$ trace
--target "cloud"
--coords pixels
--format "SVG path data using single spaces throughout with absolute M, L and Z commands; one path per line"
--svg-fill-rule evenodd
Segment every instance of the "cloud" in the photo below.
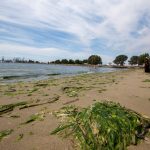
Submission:
M 27 47 L 31 47 L 36 52 L 40 49 L 39 56 L 47 52 L 45 49 L 56 51 L 52 58 L 60 57 L 57 53 L 58 48 L 60 54 L 67 52 L 70 56 L 78 58 L 80 53 L 85 56 L 86 56 L 92 53 L 95 53 L 106 56 L 103 58 L 111 60 L 110 57 L 122 53 L 131 55 L 134 54 L 138 54 L 142 52 L 150 52 L 150 41 L 149 43 L 150 35 L 150 0 L 81 0 L 35 0 L 6 0 L 1 2 L 0 9 L 0 49 L 2 50 L 4 44 L 9 43 L 7 49 L 4 50 L 8 52 L 8 48 L 11 44 L 14 45 L 21 45 L 20 49 L 17 51 L 14 50 L 13 53 L 23 53 L 30 56 L 30 52 L 27 51 Z
M 1 44 L 1 48 L 0 52 L 2 55 L 14 57 L 23 57 L 32 58 L 44 61 L 44 60 L 48 61 L 57 59 L 57 58 L 61 59 L 62 58 L 78 58 L 76 57 L 83 59 L 88 57 L 88 53 L 81 51 L 83 52 L 76 52 L 68 50 L 55 48 L 38 48 L 26 46 L 19 45 L 13 44 Z M 5 49 L 6 49 L 9 51 L 9 55 L 7 51 L 2 51 Z
M 74 51 L 62 49 L 54 48 L 35 48 L 27 46 L 18 45 L 14 44 L 1 44 L 1 47 L 0 52 L 2 56 L 6 56 L 8 59 L 11 55 L 11 59 L 13 57 L 19 57 L 23 58 L 32 59 L 43 61 L 53 61 L 57 59 L 66 59 L 64 58 L 71 59 L 82 59 L 80 60 L 87 59 L 90 55 L 94 54 L 92 52 L 88 51 Z M 105 55 L 101 55 L 102 59 L 105 60 L 104 63 L 107 63 L 112 61 L 113 59 L 113 57 Z M 4 50 L 7 49 L 7 51 Z M 8 52 L 9 50 L 9 54 Z

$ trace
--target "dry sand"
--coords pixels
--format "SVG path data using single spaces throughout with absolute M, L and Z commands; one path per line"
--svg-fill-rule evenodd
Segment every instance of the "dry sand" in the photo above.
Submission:
M 0 117 L 0 131 L 7 129 L 12 129 L 15 131 L 13 133 L 0 141 L 0 150 L 55 150 L 72 150 L 72 142 L 68 139 L 63 139 L 59 137 L 54 135 L 50 135 L 50 132 L 59 124 L 59 120 L 58 120 L 50 113 L 62 107 L 70 104 L 75 105 L 82 107 L 85 107 L 97 101 L 108 100 L 118 102 L 122 105 L 127 107 L 149 117 L 150 117 L 150 82 L 142 82 L 145 81 L 150 81 L 150 74 L 146 74 L 143 70 L 136 70 L 132 69 L 134 70 L 129 70 L 110 73 L 85 74 L 77 76 L 71 77 L 67 77 L 59 79 L 51 79 L 43 81 L 33 82 L 28 82 L 26 83 L 22 82 L 5 85 L 0 85 L 0 105 L 26 101 L 36 103 L 46 102 L 50 100 L 54 97 L 59 96 L 59 100 L 55 102 L 19 110 L 19 108 L 15 108 L 12 112 L 4 114 Z M 150 150 L 150 142 L 148 138 L 147 140 L 143 142 L 137 146 L 132 146 L 128 148 L 131 150 Z M 42 113 L 44 117 L 42 121 L 38 120 L 28 124 L 22 125 L 21 123 L 25 122 L 30 116 L 37 113 Z M 18 118 L 10 117 L 12 116 L 18 116 Z M 70 91 L 66 91 L 71 87 Z M 18 138 L 21 136 L 23 138 Z

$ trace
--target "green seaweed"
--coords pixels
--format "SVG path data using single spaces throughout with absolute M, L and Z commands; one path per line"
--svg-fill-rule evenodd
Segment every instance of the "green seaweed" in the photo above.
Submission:
M 6 130 L 0 131 L 0 141 L 5 137 L 9 135 L 13 132 L 13 129 L 10 129 Z
M 150 79 L 146 79 L 142 82 L 150 82 Z
M 40 103 L 36 103 L 30 104 L 28 103 L 20 107 L 19 109 L 23 109 L 33 107 L 42 105 L 47 104 L 53 103 L 59 100 L 60 96 L 56 96 L 54 97 L 49 100 L 45 102 Z
M 33 135 L 35 134 L 31 131 L 30 130 L 29 135 Z
M 38 88 L 34 88 L 28 93 L 32 93 L 38 91 Z
M 45 116 L 43 114 L 37 113 L 39 114 L 34 114 L 30 116 L 28 120 L 21 124 L 26 124 L 31 123 L 37 120 L 42 121 L 43 120 Z
M 0 105 L 0 115 L 1 115 L 8 112 L 13 111 L 14 108 L 20 106 L 25 105 L 28 103 L 24 101 L 22 102 L 15 103 L 4 105 Z
M 49 94 L 43 94 L 43 96 L 49 96 Z
M 67 87 L 63 87 L 62 90 L 68 95 L 66 96 L 73 97 L 77 97 L 79 92 L 85 88 L 83 87 L 71 87 L 65 86 Z
M 37 83 L 39 84 L 35 84 L 35 86 L 44 87 L 48 86 L 48 83 Z
M 101 93 L 107 90 L 108 89 L 102 89 L 98 90 L 99 93 Z
M 87 150 L 124 150 L 128 148 L 126 147 L 132 144 L 133 144 L 137 145 L 139 140 L 144 138 L 150 127 L 150 119 L 144 117 L 139 114 L 120 105 L 112 102 L 98 102 L 87 108 L 81 108 L 83 109 L 73 106 L 71 106 L 65 107 L 58 111 L 54 113 L 54 115 L 61 119 L 61 123 L 55 130 L 50 133 L 53 134 L 57 134 L 61 135 L 65 137 L 72 136 L 76 144 L 80 149 Z
M 9 117 L 14 118 L 20 118 L 20 116 L 18 115 L 12 115 Z
M 17 136 L 17 141 L 20 141 L 24 136 L 24 134 L 19 134 L 18 138 Z

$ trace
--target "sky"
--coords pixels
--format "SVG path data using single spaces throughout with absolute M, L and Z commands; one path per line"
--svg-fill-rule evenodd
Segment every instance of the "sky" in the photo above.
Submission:
M 52 61 L 58 59 L 85 59 L 93 54 L 100 55 L 104 63 L 112 62 L 116 56 L 122 54 L 128 55 L 130 57 L 133 55 L 139 55 L 146 52 L 150 53 L 150 0 L 0 0 L 0 57 L 5 56 L 3 57 L 9 58 L 18 57 L 43 61 Z

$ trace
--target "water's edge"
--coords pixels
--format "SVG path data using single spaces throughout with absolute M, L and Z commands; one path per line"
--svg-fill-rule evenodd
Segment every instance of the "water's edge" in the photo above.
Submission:
M 111 68 L 97 67 L 96 68 L 87 66 L 74 66 L 50 65 L 44 64 L 46 65 L 36 64 L 14 64 L 0 63 L 0 83 L 10 83 L 24 81 L 34 81 L 43 80 L 51 78 L 59 78 L 68 76 L 72 76 L 81 74 L 94 73 L 99 73 L 112 72 L 120 70 L 120 69 L 115 68 Z

